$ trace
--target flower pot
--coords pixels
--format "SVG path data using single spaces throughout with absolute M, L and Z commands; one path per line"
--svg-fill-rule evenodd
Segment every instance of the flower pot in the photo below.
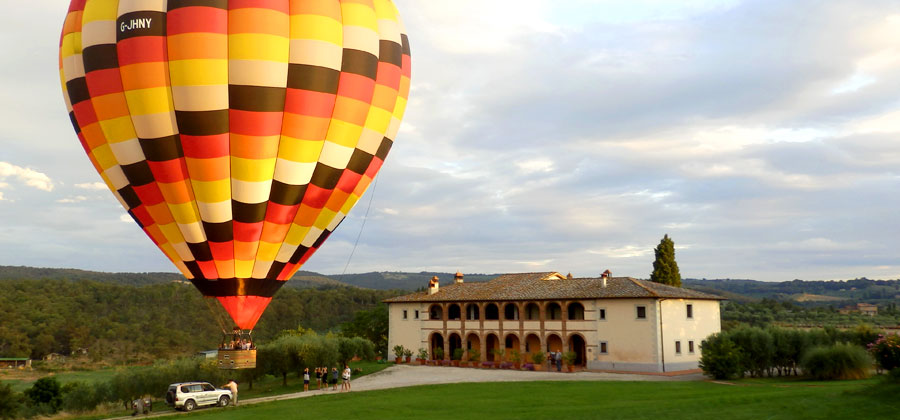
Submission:
M 536 371 L 542 371 L 544 370 L 544 366 L 541 362 L 541 364 L 533 364 L 533 370 Z
M 459 361 L 459 366 L 462 367 L 468 367 L 469 363 L 466 361 Z
M 426 361 L 425 359 L 417 358 L 417 362 L 421 365 L 425 365 Z
M 521 363 L 519 362 L 514 362 L 514 364 L 513 364 L 515 369 L 518 370 L 521 368 Z
M 568 367 L 568 372 L 574 372 L 574 366 L 570 365 L 566 366 Z
M 405 362 L 408 363 L 411 361 L 411 356 L 406 356 L 405 358 Z
M 460 363 L 460 361 L 458 360 L 455 360 L 451 361 L 452 366 L 457 367 L 459 367 Z

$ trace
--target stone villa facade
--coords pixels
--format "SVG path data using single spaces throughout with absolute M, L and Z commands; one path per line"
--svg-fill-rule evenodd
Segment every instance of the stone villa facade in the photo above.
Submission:
M 455 349 L 460 348 L 467 352 L 478 348 L 482 361 L 493 361 L 496 357 L 491 350 L 505 348 L 504 360 L 508 360 L 511 350 L 518 350 L 523 362 L 531 360 L 531 354 L 540 351 L 572 351 L 576 353 L 575 365 L 592 370 L 651 372 L 670 372 L 697 368 L 700 355 L 699 345 L 708 335 L 720 331 L 719 297 L 699 292 L 626 277 L 612 277 L 608 271 L 598 278 L 575 278 L 555 272 L 506 274 L 487 282 L 465 283 L 462 274 L 458 273 L 453 284 L 441 287 L 436 278 L 431 281 L 427 290 L 385 300 L 389 305 L 389 326 L 388 349 L 401 345 L 416 352 L 420 348 L 426 349 L 433 360 L 437 347 L 443 348 L 444 358 L 449 360 Z

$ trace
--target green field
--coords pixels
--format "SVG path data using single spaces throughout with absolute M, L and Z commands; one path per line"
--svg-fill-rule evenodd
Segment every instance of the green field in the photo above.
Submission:
M 52 375 L 62 384 L 77 381 L 93 382 L 109 380 L 117 371 L 111 368 L 109 369 L 87 371 L 73 371 L 54 373 L 53 374 L 36 371 L 25 371 L 3 372 L 6 374 L 0 376 L 0 381 L 9 384 L 14 391 L 21 392 L 31 387 L 34 382 L 39 378 Z
M 191 418 L 245 419 L 306 418 L 446 419 L 579 419 L 590 418 L 623 419 L 777 419 L 897 419 L 900 415 L 899 385 L 885 386 L 876 380 L 825 382 L 758 380 L 728 385 L 709 382 L 529 382 L 458 384 L 417 387 L 327 395 L 224 409 L 206 409 L 190 414 Z

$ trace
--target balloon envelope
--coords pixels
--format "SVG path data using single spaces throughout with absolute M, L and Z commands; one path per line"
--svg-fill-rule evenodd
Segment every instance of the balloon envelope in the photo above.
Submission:
M 377 173 L 391 148 L 406 106 L 410 80 L 409 44 L 395 6 L 388 0 L 71 0 L 60 40 L 60 75 L 69 116 L 82 146 L 105 183 L 136 222 L 171 261 L 206 296 L 217 297 L 239 327 L 251 330 L 274 294 L 322 244 L 359 199 Z

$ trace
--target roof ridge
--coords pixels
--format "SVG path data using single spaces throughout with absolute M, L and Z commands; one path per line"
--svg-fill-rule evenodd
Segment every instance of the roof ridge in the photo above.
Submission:
M 659 294 L 652 290 L 648 287 L 640 283 L 640 281 L 636 279 L 629 277 L 626 278 L 631 281 L 638 286 L 642 288 L 655 297 L 659 297 Z

